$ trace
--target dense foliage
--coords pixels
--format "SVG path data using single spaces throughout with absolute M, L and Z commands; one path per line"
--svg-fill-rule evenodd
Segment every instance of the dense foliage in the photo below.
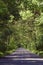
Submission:
M 34 50 L 43 51 L 43 0 L 0 0 L 0 52 L 3 52 L 4 53 L 9 50 L 16 49 L 20 47 L 23 47 L 29 49 L 33 51 Z

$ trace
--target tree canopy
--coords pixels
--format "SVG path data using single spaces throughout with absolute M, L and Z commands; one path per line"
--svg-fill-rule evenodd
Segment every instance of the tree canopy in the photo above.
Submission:
M 15 49 L 21 47 L 23 47 L 29 49 L 33 51 L 34 50 L 43 51 L 43 0 L 0 0 L 0 51 L 3 52 L 7 51 L 8 50 Z

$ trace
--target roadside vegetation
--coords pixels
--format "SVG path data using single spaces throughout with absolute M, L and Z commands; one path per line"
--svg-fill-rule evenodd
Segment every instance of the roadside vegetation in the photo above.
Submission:
M 35 53 L 41 56 L 42 58 L 43 56 L 43 0 L 0 0 L 0 57 L 5 56 L 3 55 L 9 54 L 16 50 L 17 48 L 22 47 L 26 48 L 26 49 L 30 50 Z

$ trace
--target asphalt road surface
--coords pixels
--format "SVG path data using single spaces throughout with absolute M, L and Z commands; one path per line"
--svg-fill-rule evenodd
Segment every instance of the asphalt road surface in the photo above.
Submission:
M 23 48 L 20 48 L 16 50 L 16 51 L 9 55 L 4 57 L 5 58 L 0 58 L 0 65 L 43 65 L 43 58 L 40 58 L 38 55 L 34 54 L 27 50 Z

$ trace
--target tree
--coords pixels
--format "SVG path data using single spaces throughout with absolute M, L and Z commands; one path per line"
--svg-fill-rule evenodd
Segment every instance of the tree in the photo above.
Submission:
M 43 1 L 39 0 L 0 0 L 0 4 L 1 2 L 0 7 L 1 7 L 0 12 L 0 30 L 1 42 L 5 41 L 4 42 L 4 43 L 8 43 L 8 45 L 10 48 L 14 48 L 14 49 L 19 47 L 19 45 L 25 47 L 25 48 L 29 48 L 29 45 L 31 49 L 36 49 L 34 50 L 38 49 L 39 51 L 40 47 L 39 49 L 40 45 L 42 46 L 42 41 L 43 35 L 42 34 L 43 30 L 42 32 L 42 27 L 43 25 L 41 21 L 43 20 L 43 15 L 41 15 L 43 12 L 43 2 L 42 4 Z M 41 44 L 39 43 L 40 41 L 41 43 Z M 40 49 L 42 50 L 42 48 Z

